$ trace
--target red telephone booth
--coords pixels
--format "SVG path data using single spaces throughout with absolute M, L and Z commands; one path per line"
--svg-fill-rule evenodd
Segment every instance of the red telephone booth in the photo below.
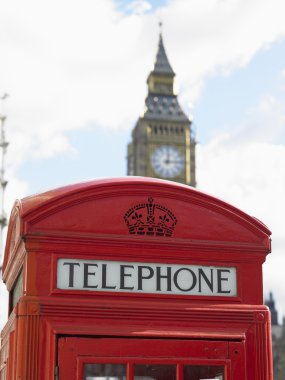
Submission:
M 187 186 L 161 180 L 138 178 L 125 178 L 112 180 L 101 180 L 64 187 L 17 201 L 10 218 L 3 270 L 3 277 L 10 295 L 9 319 L 1 334 L 1 380 L 104 380 L 183 380 L 268 380 L 272 380 L 270 317 L 268 309 L 263 305 L 262 266 L 270 249 L 270 231 L 259 221 L 226 203 Z

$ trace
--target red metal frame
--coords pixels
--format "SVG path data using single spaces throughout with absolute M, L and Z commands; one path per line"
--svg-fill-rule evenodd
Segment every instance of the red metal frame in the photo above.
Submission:
M 23 294 L 9 316 L 8 321 L 1 334 L 1 349 L 0 380 L 53 380 L 60 350 L 57 342 L 65 336 L 80 343 L 80 339 L 87 338 L 105 337 L 140 342 L 150 339 L 178 341 L 183 345 L 182 341 L 223 342 L 229 344 L 229 359 L 224 359 L 231 374 L 243 368 L 247 373 L 238 380 L 272 380 L 272 365 L 270 319 L 269 311 L 263 304 L 262 277 L 262 266 L 270 249 L 270 231 L 260 222 L 222 201 L 186 186 L 160 180 L 137 178 L 125 178 L 113 180 L 103 180 L 69 186 L 31 197 L 16 202 L 10 218 L 3 270 L 3 278 L 10 293 L 19 273 L 23 271 Z M 75 291 L 56 289 L 57 258 L 68 258 L 151 263 L 169 263 L 218 266 L 224 267 L 235 266 L 237 271 L 237 297 L 181 295 Z M 150 196 L 159 204 L 170 210 L 178 220 L 171 237 L 138 236 L 130 234 L 123 216 L 136 205 L 147 201 Z M 241 344 L 244 355 L 235 354 Z M 156 360 L 157 355 L 153 355 L 151 359 Z
M 127 364 L 127 380 L 133 380 L 133 364 L 171 364 L 177 366 L 177 380 L 183 380 L 183 365 L 224 366 L 225 376 L 225 380 L 238 380 L 245 377 L 245 370 L 244 365 L 240 365 L 244 360 L 243 342 L 235 343 L 235 350 L 238 354 L 232 353 L 228 347 L 232 344 L 227 342 L 207 341 L 203 341 L 148 339 L 130 339 L 122 338 L 118 339 L 106 338 L 95 339 L 77 338 L 61 338 L 59 345 L 59 364 L 61 371 L 59 375 L 70 380 L 83 380 L 83 364 L 92 363 L 108 363 Z M 235 361 L 240 361 L 237 367 Z M 235 371 L 231 371 L 233 367 Z

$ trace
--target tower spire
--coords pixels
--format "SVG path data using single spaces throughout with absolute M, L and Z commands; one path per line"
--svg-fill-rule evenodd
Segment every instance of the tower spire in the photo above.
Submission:
M 147 80 L 148 88 L 148 92 L 153 94 L 158 93 L 163 93 L 167 95 L 174 95 L 173 89 L 174 81 L 175 74 L 170 64 L 167 56 L 165 51 L 161 29 L 163 24 L 160 21 L 159 26 L 160 30 L 158 47 L 154 63 L 153 69 L 150 73 Z
M 159 24 L 159 34 L 161 37 L 162 33 L 163 22 L 161 21 L 160 20 L 158 26 Z
M 167 56 L 165 51 L 162 34 L 162 22 L 159 22 L 159 41 L 158 48 L 154 65 L 153 73 L 168 75 L 172 76 L 172 77 L 176 76 L 170 64 Z

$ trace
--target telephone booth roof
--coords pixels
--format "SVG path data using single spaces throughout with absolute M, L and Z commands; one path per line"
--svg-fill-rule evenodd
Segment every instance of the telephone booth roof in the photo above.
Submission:
M 102 179 L 66 186 L 24 198 L 15 202 L 9 223 L 3 268 L 4 277 L 11 252 L 15 251 L 20 241 L 30 236 L 70 236 L 91 239 L 126 240 L 134 243 L 143 240 L 148 242 L 159 243 L 166 246 L 173 243 L 191 246 L 199 245 L 206 249 L 214 246 L 226 249 L 244 250 L 266 254 L 270 251 L 270 232 L 266 226 L 255 218 L 248 215 L 237 208 L 221 200 L 188 186 L 168 181 L 141 177 L 126 177 L 113 179 Z M 145 232 L 143 227 L 138 234 L 133 220 L 137 218 L 147 219 L 150 215 L 143 215 L 153 206 L 162 213 L 158 218 L 165 218 L 164 225 L 165 229 L 159 237 L 153 233 Z

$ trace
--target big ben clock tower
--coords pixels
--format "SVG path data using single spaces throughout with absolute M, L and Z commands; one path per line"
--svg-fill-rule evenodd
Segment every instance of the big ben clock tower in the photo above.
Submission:
M 147 79 L 148 90 L 148 94 L 145 101 L 145 108 L 143 114 L 138 120 L 132 132 L 132 141 L 128 146 L 128 175 L 143 176 L 159 178 L 171 180 L 196 187 L 195 170 L 195 146 L 196 142 L 191 130 L 191 122 L 180 107 L 177 97 L 173 89 L 175 74 L 167 58 L 161 33 L 160 32 L 158 49 L 154 66 Z

